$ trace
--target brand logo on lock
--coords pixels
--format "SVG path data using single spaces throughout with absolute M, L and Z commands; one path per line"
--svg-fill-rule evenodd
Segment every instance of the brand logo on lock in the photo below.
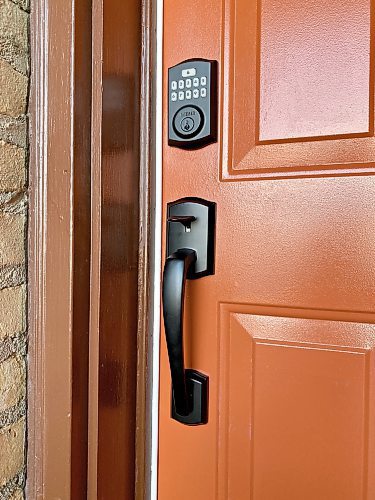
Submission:
M 194 116 L 196 115 L 196 111 L 194 110 L 191 110 L 187 111 L 181 112 L 181 116 L 184 117 L 190 116 Z

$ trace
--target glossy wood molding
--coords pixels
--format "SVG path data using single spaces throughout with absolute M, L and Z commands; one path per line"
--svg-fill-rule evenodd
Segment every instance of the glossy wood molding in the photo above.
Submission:
M 156 4 L 151 0 L 143 1 L 142 17 L 142 41 L 143 53 L 141 63 L 141 97 L 140 106 L 140 165 L 139 188 L 139 225 L 140 229 L 138 263 L 138 327 L 137 350 L 137 371 L 136 452 L 135 499 L 140 500 L 150 498 L 151 465 L 151 409 L 152 387 L 152 333 L 153 283 L 152 279 L 153 273 L 154 244 L 153 237 L 154 214 L 153 207 L 155 196 L 155 130 L 156 122 L 154 97 L 156 93 L 156 76 L 157 72 L 156 61 Z
M 88 333 L 90 213 L 90 137 L 91 73 L 91 2 L 87 0 L 72 1 L 41 0 L 33 4 L 31 33 L 32 39 L 32 73 L 30 116 L 30 213 L 29 242 L 29 341 L 28 487 L 27 497 L 34 499 L 83 499 L 86 494 Z M 74 482 L 71 472 L 74 468 Z
M 90 347 L 88 498 L 110 499 L 114 498 L 129 499 L 135 498 L 136 456 L 141 460 L 136 474 L 143 479 L 143 456 L 145 405 L 143 390 L 145 363 L 143 356 L 148 342 L 143 336 L 145 326 L 143 313 L 147 298 L 144 279 L 147 280 L 148 238 L 148 167 L 147 133 L 140 138 L 140 114 L 147 97 L 141 96 L 143 35 L 142 30 L 142 13 L 145 5 L 139 0 L 93 1 L 93 83 L 92 126 L 92 233 Z M 136 452 L 136 428 L 140 436 Z M 141 390 L 137 405 L 137 383 Z M 140 174 L 140 162 L 146 174 Z M 140 212 L 140 195 L 142 207 Z
M 151 31 L 152 17 L 151 3 L 132 0 L 123 3 L 113 0 L 108 2 L 85 0 L 62 2 L 42 0 L 34 6 L 32 18 L 32 61 L 30 202 L 30 346 L 28 496 L 33 499 L 144 498 L 145 493 L 149 431 L 148 384 L 147 378 L 150 238 L 150 193 L 152 152 L 149 144 L 153 130 L 151 108 L 152 81 L 151 74 Z

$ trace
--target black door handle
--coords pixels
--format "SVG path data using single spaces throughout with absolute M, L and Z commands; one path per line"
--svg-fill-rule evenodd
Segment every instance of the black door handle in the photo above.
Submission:
M 162 294 L 163 298 L 163 313 L 170 368 L 171 374 L 173 395 L 175 408 L 177 413 L 182 416 L 188 415 L 191 410 L 191 403 L 189 399 L 187 389 L 184 359 L 183 336 L 183 316 L 184 308 L 185 286 L 187 274 L 190 268 L 196 261 L 197 256 L 195 250 L 183 248 L 176 251 L 167 258 L 164 269 Z
M 183 340 L 183 327 L 186 279 L 194 280 L 214 273 L 214 248 L 215 204 L 198 198 L 186 198 L 169 204 L 167 216 L 167 257 L 164 269 L 162 290 L 164 323 L 172 383 L 172 394 L 171 415 L 175 420 L 188 425 L 197 425 L 207 423 L 208 419 L 208 376 L 194 370 L 185 368 Z

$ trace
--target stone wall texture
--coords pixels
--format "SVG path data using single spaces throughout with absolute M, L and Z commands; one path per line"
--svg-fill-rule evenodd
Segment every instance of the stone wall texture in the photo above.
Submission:
M 0 500 L 6 499 L 23 500 L 26 474 L 25 441 L 26 407 L 26 327 L 26 266 L 28 141 L 27 118 L 29 80 L 29 0 L 0 0 Z

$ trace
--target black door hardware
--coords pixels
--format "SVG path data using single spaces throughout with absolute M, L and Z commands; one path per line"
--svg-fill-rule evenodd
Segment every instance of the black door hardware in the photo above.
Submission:
M 175 420 L 188 425 L 196 425 L 208 423 L 208 376 L 191 369 L 185 369 L 183 341 L 183 325 L 186 279 L 197 279 L 214 273 L 215 204 L 198 198 L 186 198 L 169 204 L 167 212 L 167 257 L 164 269 L 162 294 L 163 298 L 163 313 L 172 384 L 172 404 L 171 415 Z
M 169 116 L 168 123 L 168 144 L 182 148 L 197 148 L 216 141 L 217 137 L 217 62 L 203 59 L 190 59 L 170 68 L 168 75 Z

